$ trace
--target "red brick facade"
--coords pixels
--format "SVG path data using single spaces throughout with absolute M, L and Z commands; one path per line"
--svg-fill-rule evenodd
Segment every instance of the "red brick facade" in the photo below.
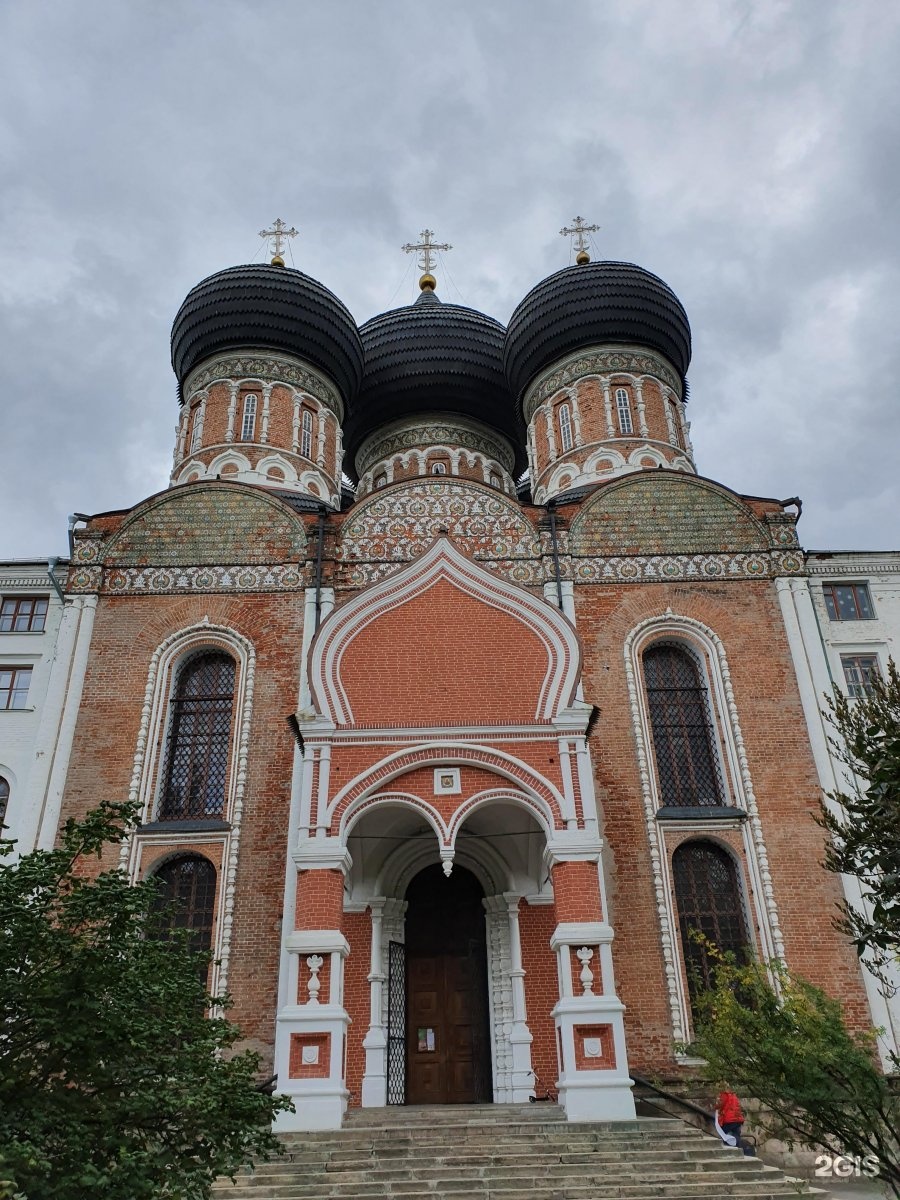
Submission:
M 559 1094 L 570 1115 L 629 1115 L 628 1069 L 675 1072 L 690 1031 L 690 996 L 672 855 L 696 842 L 729 863 L 747 941 L 760 957 L 776 956 L 841 999 L 856 1029 L 870 1020 L 855 954 L 831 926 L 839 885 L 821 869 L 822 833 L 813 820 L 819 792 L 775 583 L 804 570 L 792 519 L 775 500 L 745 499 L 693 473 L 680 393 L 661 375 L 589 371 L 533 413 L 528 445 L 540 480 L 560 476 L 559 403 L 577 404 L 579 470 L 602 442 L 624 455 L 655 445 L 669 470 L 649 458 L 609 472 L 601 465 L 590 488 L 559 503 L 553 515 L 474 465 L 442 479 L 409 466 L 340 511 L 316 512 L 316 489 L 295 490 L 225 479 L 183 483 L 127 512 L 102 514 L 78 532 L 68 588 L 100 597 L 61 819 L 79 815 L 101 796 L 139 801 L 143 819 L 124 851 L 136 878 L 177 854 L 196 853 L 216 866 L 215 979 L 235 996 L 234 1018 L 298 1105 L 298 1122 L 338 1122 L 345 1106 L 415 1100 L 413 1076 L 395 1072 L 396 1054 L 443 1054 L 445 1031 L 436 1017 L 398 1031 L 392 1010 L 417 958 L 467 955 L 469 980 L 456 985 L 495 1100 Z M 694 671 L 715 794 L 674 799 L 661 756 L 666 739 L 644 675 L 644 655 L 652 646 L 673 646 Z M 235 685 L 216 787 L 172 768 L 174 694 L 184 665 L 206 650 L 234 660 Z M 180 456 L 207 467 L 233 441 L 248 383 L 235 378 L 199 386 L 182 422 Z M 474 877 L 485 917 L 463 928 L 434 888 L 435 928 L 446 929 L 447 945 L 407 943 L 406 891 L 421 871 L 441 863 L 445 878 Z M 296 457 L 300 386 L 274 383 L 268 393 L 266 443 Z M 322 431 L 315 467 L 335 484 L 341 446 L 335 412 L 313 397 Z M 610 396 L 627 389 L 635 436 L 609 439 Z M 160 805 L 164 793 L 185 806 L 174 819 Z M 189 449 L 204 404 L 202 434 Z M 254 444 L 252 468 L 266 450 Z

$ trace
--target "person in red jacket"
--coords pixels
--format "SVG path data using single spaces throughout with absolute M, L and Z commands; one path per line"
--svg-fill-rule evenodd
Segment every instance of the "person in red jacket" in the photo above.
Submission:
M 718 1124 L 723 1133 L 735 1139 L 734 1144 L 742 1149 L 745 1156 L 754 1156 L 753 1148 L 742 1141 L 741 1132 L 745 1118 L 737 1094 L 727 1089 L 726 1083 L 719 1095 L 716 1107 L 716 1116 Z

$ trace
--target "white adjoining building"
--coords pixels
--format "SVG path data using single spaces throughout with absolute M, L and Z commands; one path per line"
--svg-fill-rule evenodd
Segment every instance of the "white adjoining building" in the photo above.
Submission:
M 900 663 L 900 552 L 808 552 L 807 557 L 807 578 L 784 579 L 777 582 L 821 786 L 825 791 L 846 790 L 851 784 L 828 742 L 829 727 L 823 716 L 824 698 L 836 684 L 852 696 L 863 696 L 873 675 L 885 675 L 889 657 Z M 900 1055 L 900 969 L 895 968 L 892 973 L 895 995 L 886 997 L 874 976 L 867 970 L 864 976 L 874 1023 L 879 1030 L 879 1046 L 884 1066 L 890 1068 L 890 1055 Z M 842 877 L 847 901 L 856 906 L 863 903 L 860 885 L 854 877 Z
M 0 820 L 4 838 L 15 841 L 15 856 L 54 845 L 62 795 L 89 646 L 95 603 L 91 598 L 63 596 L 68 560 L 29 559 L 0 561 Z

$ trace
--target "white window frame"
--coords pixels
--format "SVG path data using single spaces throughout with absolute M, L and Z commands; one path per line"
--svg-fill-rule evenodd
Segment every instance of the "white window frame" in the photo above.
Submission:
M 308 459 L 312 459 L 313 415 L 310 409 L 303 407 L 301 415 L 301 424 L 300 455 Z
M 255 434 L 255 425 L 258 403 L 258 393 L 250 392 L 245 395 L 242 414 L 241 437 L 241 442 L 253 442 Z
M 627 389 L 623 387 L 617 387 L 615 393 L 615 398 L 619 430 L 622 435 L 633 435 L 634 431 L 632 415 L 630 405 L 630 398 Z
M 558 407 L 558 426 L 560 435 L 561 453 L 567 453 L 572 449 L 573 445 L 572 422 L 570 406 L 566 401 Z

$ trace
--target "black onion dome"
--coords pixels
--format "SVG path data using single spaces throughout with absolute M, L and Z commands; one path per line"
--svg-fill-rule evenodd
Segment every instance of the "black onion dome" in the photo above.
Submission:
M 508 325 L 504 358 L 509 388 L 518 399 L 537 374 L 568 353 L 593 345 L 615 343 L 641 346 L 657 350 L 671 363 L 683 381 L 690 362 L 691 336 L 687 315 L 676 295 L 663 280 L 635 264 L 604 261 L 570 266 L 551 275 L 534 287 L 516 308 Z
M 524 469 L 524 432 L 519 426 L 503 370 L 504 325 L 469 307 L 442 303 L 432 291 L 426 289 L 412 305 L 378 315 L 359 328 L 365 353 L 364 378 L 345 427 L 346 469 L 354 468 L 354 455 L 366 437 L 388 422 L 419 413 L 450 412 L 472 417 L 497 430 L 510 440 L 515 451 L 517 472 Z
M 210 276 L 191 289 L 174 320 L 171 337 L 172 364 L 181 388 L 192 369 L 209 357 L 228 350 L 267 349 L 296 356 L 323 372 L 333 381 L 346 404 L 350 404 L 362 377 L 363 351 L 355 321 L 343 303 L 322 284 L 297 270 L 279 266 L 258 264 L 232 267 Z

